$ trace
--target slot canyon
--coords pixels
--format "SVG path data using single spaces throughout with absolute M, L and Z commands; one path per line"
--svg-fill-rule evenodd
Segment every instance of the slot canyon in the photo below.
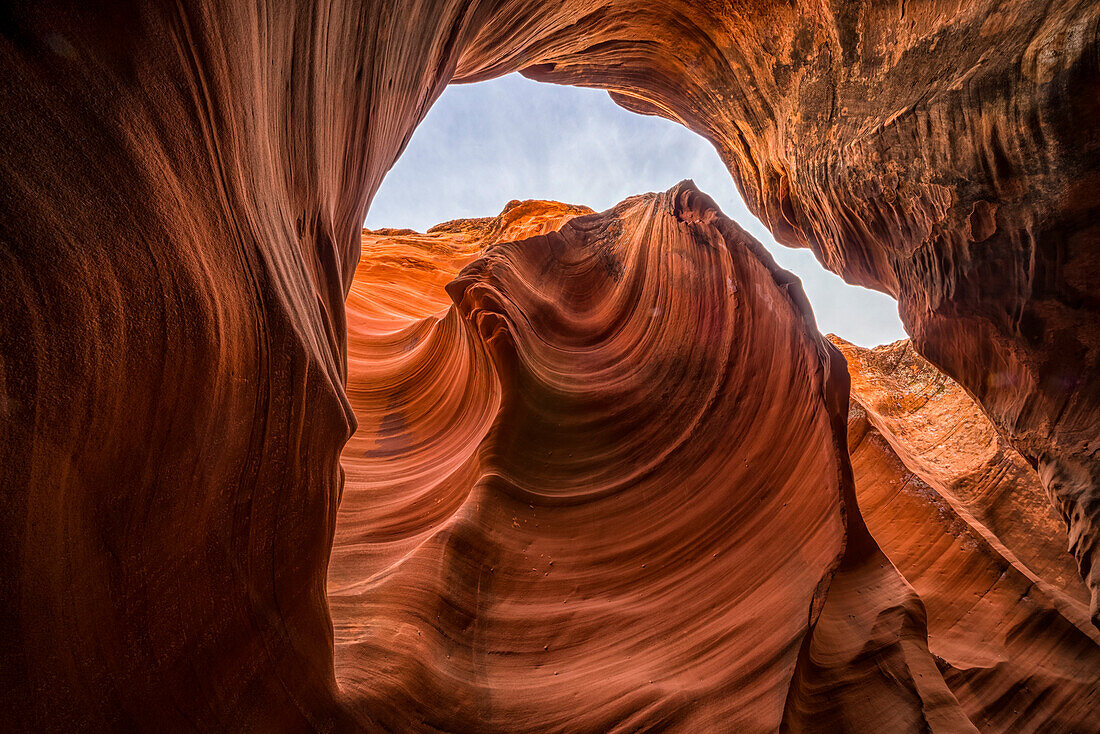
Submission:
M 1091 0 L 794 0 L 533 2 L 529 0 L 46 2 L 0 8 L 0 621 L 0 725 L 5 731 L 544 732 L 1098 732 L 1100 727 L 1100 16 Z M 909 339 L 869 349 L 820 332 L 800 282 L 690 181 L 598 211 L 579 205 L 531 199 L 427 229 L 362 229 L 378 187 L 445 86 L 519 73 L 538 82 L 603 88 L 626 110 L 676 121 L 713 144 L 751 209 L 783 245 L 809 249 L 829 271 L 895 298 Z

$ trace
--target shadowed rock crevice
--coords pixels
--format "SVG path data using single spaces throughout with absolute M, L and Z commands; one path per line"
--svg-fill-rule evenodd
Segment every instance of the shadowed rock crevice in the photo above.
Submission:
M 983 731 L 1070 731 L 1084 727 L 1100 700 L 1100 635 L 1088 619 L 1089 594 L 1076 576 L 1060 525 L 1034 472 L 1002 438 L 960 387 L 915 354 L 908 340 L 867 350 L 831 337 L 846 355 L 852 377 L 852 404 L 849 416 L 849 443 L 860 507 L 876 540 L 917 592 L 927 612 L 928 645 L 947 684 L 972 722 Z

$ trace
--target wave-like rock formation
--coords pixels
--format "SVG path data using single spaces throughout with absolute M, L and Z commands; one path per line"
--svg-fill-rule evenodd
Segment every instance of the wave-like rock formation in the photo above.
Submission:
M 384 175 L 445 85 L 521 70 L 535 79 L 608 88 L 626 108 L 676 119 L 714 142 L 752 207 L 785 244 L 811 247 L 827 268 L 896 296 L 915 349 L 956 380 L 1038 475 L 1064 521 L 1096 624 L 1100 610 L 1100 338 L 1095 284 L 1100 281 L 1100 138 L 1096 134 L 1100 7 L 1089 0 L 909 0 L 905 2 L 563 2 L 448 0 L 432 3 L 194 0 L 170 3 L 11 3 L 0 12 L 0 617 L 0 707 L 16 730 L 115 728 L 318 730 L 363 724 L 369 693 L 349 704 L 335 674 L 326 580 L 342 486 L 340 452 L 357 422 L 349 397 L 346 298 L 355 278 L 364 215 Z M 528 415 L 579 398 L 566 372 L 547 371 L 553 355 L 583 335 L 533 290 L 495 283 L 493 270 L 462 281 L 458 311 L 421 335 L 452 346 L 448 364 L 424 363 L 470 389 L 466 439 L 486 449 L 419 434 L 426 456 L 392 464 L 393 504 L 384 512 L 362 498 L 354 503 L 383 529 L 348 523 L 358 549 L 337 549 L 334 588 L 382 581 L 338 577 L 345 552 L 402 568 L 435 552 L 445 573 L 409 592 L 426 603 L 446 597 L 449 630 L 461 627 L 469 597 L 447 598 L 448 581 L 464 573 L 453 544 L 499 547 L 460 489 L 470 475 L 489 478 L 474 491 L 547 500 L 557 513 L 575 512 L 580 487 L 533 482 L 536 469 L 560 480 L 563 460 L 529 455 L 548 427 Z M 810 612 L 781 716 L 793 727 L 897 713 L 897 727 L 957 711 L 933 670 L 872 682 L 877 672 L 919 667 L 924 653 L 918 604 L 857 531 L 853 499 L 836 525 L 846 555 L 832 575 L 819 565 L 841 541 L 806 542 L 807 565 L 831 583 Z M 1003 495 L 951 484 L 920 445 L 895 441 L 896 453 L 984 526 L 1005 530 L 1004 551 L 1072 599 L 1054 567 L 1032 568 L 1048 552 L 983 499 Z M 760 314 L 747 324 L 767 347 L 752 359 L 791 367 L 797 399 L 841 423 L 846 408 L 795 384 L 843 371 L 805 356 L 814 330 L 794 328 L 778 308 L 772 336 L 760 335 Z M 394 670 L 356 654 L 347 673 L 387 685 L 421 675 L 426 689 L 453 670 L 481 670 L 472 659 Z M 883 629 L 903 628 L 900 646 L 848 649 L 847 619 L 863 630 L 887 599 L 903 599 Z M 449 536 L 407 526 L 406 502 L 434 503 L 435 486 L 446 496 L 432 517 L 459 515 Z M 445 718 L 504 704 L 491 680 L 472 680 Z M 406 303 L 376 306 L 391 320 L 431 306 L 432 296 L 406 296 Z M 371 347 L 392 363 L 392 380 L 426 346 L 398 355 L 395 341 Z M 792 621 L 775 615 L 773 672 L 781 670 Z M 593 483 L 619 496 L 588 449 L 573 452 Z M 590 428 L 604 440 L 617 432 L 614 404 L 589 406 L 606 421 Z M 658 710 L 687 723 L 708 713 L 672 703 Z M 365 450 L 398 454 L 407 439 L 395 422 L 391 441 Z M 842 444 L 813 471 L 846 465 Z M 388 649 L 369 628 L 360 651 Z M 728 679 L 717 673 L 696 683 L 709 692 Z M 515 384 L 488 378 L 514 363 Z M 819 423 L 789 428 L 823 441 Z M 638 464 L 659 465 L 664 447 L 654 447 Z M 397 422 L 438 408 L 424 400 Z M 697 376 L 670 361 L 663 376 Z M 743 711 L 773 724 L 760 702 Z M 611 638 L 608 661 L 629 654 Z M 504 603 L 493 623 L 520 613 Z M 598 363 L 589 377 L 616 376 Z M 907 705 L 882 704 L 899 690 Z M 670 701 L 646 687 L 644 701 Z M 457 400 L 442 381 L 439 400 Z M 792 580 L 789 604 L 805 590 Z
M 966 722 L 924 645 L 923 610 L 916 596 L 866 533 L 854 498 L 846 451 L 847 377 L 838 352 L 818 335 L 798 283 L 690 184 L 660 194 L 635 197 L 600 215 L 541 201 L 510 205 L 497 219 L 449 223 L 422 235 L 392 230 L 364 233 L 364 254 L 349 301 L 349 395 L 361 426 L 342 456 L 346 477 L 329 577 L 338 682 L 363 726 L 405 731 L 608 731 L 829 730 L 855 720 L 889 731 Z M 393 298 L 388 288 L 435 294 L 434 301 Z M 445 309 L 438 283 L 466 263 L 446 289 L 455 305 Z M 499 240 L 557 226 L 561 229 L 511 242 Z

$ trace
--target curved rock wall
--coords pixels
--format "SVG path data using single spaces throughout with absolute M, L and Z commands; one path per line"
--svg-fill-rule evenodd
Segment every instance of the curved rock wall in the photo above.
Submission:
M 1100 7 L 1087 0 L 1054 2 L 925 0 L 889 3 L 840 2 L 743 3 L 666 3 L 637 13 L 632 3 L 605 3 L 569 17 L 569 26 L 546 30 L 559 17 L 547 8 L 534 23 L 514 21 L 484 32 L 458 65 L 459 79 L 478 79 L 518 67 L 535 80 L 606 87 L 625 108 L 677 120 L 714 142 L 751 208 L 784 244 L 811 248 L 824 265 L 850 281 L 893 294 L 917 350 L 966 388 L 1041 477 L 1066 523 L 1074 555 L 1092 595 L 1092 613 L 1100 616 L 1100 382 L 1100 308 L 1094 290 L 1100 279 L 1100 199 L 1097 190 L 1100 138 L 1095 133 L 1100 65 Z
M 850 368 L 853 400 L 906 466 L 948 501 L 983 527 L 983 534 L 995 537 L 1029 574 L 1043 578 L 1077 603 L 1087 605 L 1089 597 L 1068 551 L 1063 524 L 1034 470 L 997 432 L 986 416 L 961 387 L 918 355 L 908 339 L 867 350 L 830 335 L 829 339 L 841 349 Z
M 338 678 L 348 705 L 368 729 L 465 731 L 776 730 L 828 731 L 857 721 L 886 730 L 968 726 L 925 646 L 920 601 L 861 526 L 843 443 L 847 380 L 838 354 L 816 334 L 799 285 L 707 199 L 686 182 L 664 194 L 633 197 L 605 213 L 587 215 L 542 201 L 511 206 L 497 220 L 449 223 L 422 235 L 395 231 L 364 234 L 364 255 L 349 304 L 349 396 L 362 423 L 342 456 L 347 475 L 329 577 Z M 385 291 L 393 285 L 429 293 L 480 245 L 491 245 L 447 286 L 455 307 L 431 314 L 441 303 L 398 307 Z M 559 217 L 570 218 L 559 230 L 515 242 L 493 243 L 517 230 L 523 235 Z
M 907 340 L 868 351 L 832 337 L 847 357 L 852 378 L 852 401 L 848 435 L 859 503 L 872 535 L 921 597 L 927 610 L 928 645 L 945 680 L 972 722 L 984 731 L 1088 731 L 1100 700 L 1100 635 L 1088 619 L 1088 593 L 1075 574 L 1062 531 L 1035 474 L 995 432 L 981 412 L 957 385 L 915 354 Z
M 13 729 L 128 728 L 156 720 L 164 729 L 295 729 L 353 725 L 338 700 L 324 582 L 340 489 L 339 450 L 356 425 L 347 395 L 344 298 L 353 282 L 362 221 L 374 191 L 433 100 L 449 81 L 484 78 L 517 69 L 539 79 L 608 87 L 629 109 L 675 118 L 714 141 L 752 206 L 785 243 L 811 246 L 828 268 L 897 296 L 917 349 L 959 381 L 1033 466 L 1070 524 L 1070 543 L 1097 610 L 1098 425 L 1096 163 L 1097 6 L 1091 2 L 711 3 L 400 3 L 80 3 L 11 4 L 0 13 L 0 237 L 4 287 L 0 292 L 0 487 L 0 615 L 10 633 L 0 638 L 0 682 Z M 791 721 L 828 679 L 812 647 L 785 708 Z
M 1098 279 L 1096 114 L 1100 9 L 1089 0 L 959 2 L 955 0 L 666 3 L 641 9 L 629 0 L 552 4 L 523 0 L 315 6 L 308 1 L 248 6 L 197 0 L 166 9 L 122 2 L 92 9 L 45 2 L 8 11 L 4 76 L 12 242 L 55 241 L 98 229 L 131 243 L 192 232 L 206 243 L 263 242 L 248 270 L 271 271 L 294 323 L 308 323 L 339 363 L 342 317 L 339 301 L 355 269 L 357 229 L 376 188 L 432 102 L 448 82 L 483 79 L 517 70 L 539 80 L 604 87 L 627 109 L 676 119 L 714 142 L 750 205 L 783 243 L 812 248 L 824 265 L 852 281 L 894 294 L 916 349 L 963 386 L 1042 477 L 1066 522 L 1079 568 L 1093 594 L 1093 613 L 1100 613 L 1100 503 L 1096 438 L 1100 433 L 1100 331 L 1093 285 Z M 128 225 L 124 220 L 145 205 L 152 207 Z

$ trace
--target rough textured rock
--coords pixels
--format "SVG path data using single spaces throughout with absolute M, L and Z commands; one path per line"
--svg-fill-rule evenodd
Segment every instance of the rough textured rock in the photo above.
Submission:
M 918 355 L 908 340 L 867 350 L 830 335 L 830 339 L 841 349 L 849 365 L 853 400 L 906 466 L 954 506 L 970 514 L 984 529 L 983 534 L 995 536 L 1027 570 L 1081 603 L 1088 604 L 1088 594 L 1069 555 L 1063 525 L 1033 469 L 1001 437 L 985 415 L 961 387 Z
M 1036 475 L 997 434 L 981 412 L 957 385 L 915 354 L 907 340 L 867 351 L 831 336 L 847 357 L 852 380 L 849 442 L 859 503 L 872 535 L 920 597 L 927 610 L 928 645 L 955 696 L 971 720 L 983 731 L 1087 731 L 1095 726 L 1095 712 L 1100 704 L 1100 635 L 1090 623 L 1087 611 L 1088 594 L 1074 573 L 1061 528 L 1044 497 Z
M 856 721 L 884 730 L 968 726 L 925 646 L 921 602 L 867 535 L 854 502 L 844 446 L 847 386 L 840 357 L 816 332 L 799 285 L 692 185 L 682 184 L 665 194 L 635 197 L 600 215 L 538 201 L 511 206 L 497 219 L 447 223 L 424 235 L 390 230 L 364 234 L 364 254 L 349 301 L 349 394 L 361 427 L 344 452 L 345 484 L 329 577 L 338 679 L 349 706 L 368 729 L 468 731 L 601 731 L 831 730 Z M 442 298 L 399 306 L 388 286 L 431 295 L 478 247 L 493 244 L 446 287 L 455 305 L 441 312 Z M 560 224 L 561 230 L 511 243 L 500 239 Z
M 351 723 L 338 703 L 324 582 L 341 484 L 338 452 L 356 425 L 346 394 L 344 298 L 352 284 L 363 217 L 376 188 L 434 99 L 449 81 L 485 78 L 518 69 L 538 79 L 607 87 L 630 109 L 675 118 L 714 141 L 752 206 L 784 243 L 811 246 L 828 268 L 897 296 L 915 347 L 972 394 L 1056 498 L 1096 614 L 1100 581 L 1097 277 L 1098 263 L 1097 4 L 1084 0 L 731 3 L 542 2 L 288 2 L 70 3 L 10 3 L 0 13 L 0 314 L 0 570 L 0 688 L 14 728 L 131 727 L 152 721 L 167 729 L 299 729 Z M 809 699 L 822 669 L 802 666 L 797 702 Z

